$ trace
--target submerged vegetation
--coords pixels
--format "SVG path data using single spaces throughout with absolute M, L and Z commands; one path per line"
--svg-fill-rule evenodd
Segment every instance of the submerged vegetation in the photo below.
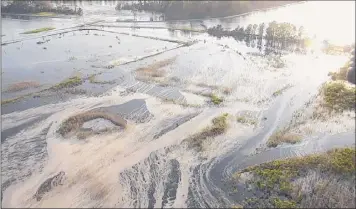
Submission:
M 52 87 L 52 89 L 58 90 L 58 89 L 74 87 L 75 86 L 81 85 L 83 82 L 83 80 L 78 76 L 73 76 L 75 77 L 71 77 L 67 79 L 66 79 Z
M 6 92 L 15 92 L 20 91 L 31 88 L 36 88 L 40 86 L 41 85 L 37 82 L 33 81 L 24 81 L 22 82 L 14 83 L 10 85 L 9 86 L 5 91 Z
M 3 105 L 13 103 L 23 98 L 25 96 L 21 96 L 19 97 L 8 99 L 6 99 L 1 101 L 1 105 Z
M 17 102 L 18 101 L 28 97 L 39 98 L 39 94 L 40 94 L 49 90 L 54 90 L 56 91 L 61 90 L 65 90 L 61 93 L 80 94 L 82 94 L 86 92 L 85 90 L 75 89 L 70 88 L 73 87 L 81 85 L 84 81 L 84 79 L 82 79 L 78 76 L 74 76 L 69 78 L 68 78 L 57 84 L 51 87 L 43 89 L 39 91 L 30 93 L 13 98 L 9 99 L 2 100 L 1 103 L 3 105 Z M 36 88 L 40 86 L 39 83 L 35 82 L 21 82 L 16 84 L 10 85 L 10 87 L 5 91 L 11 92 L 20 91 L 24 90 L 28 88 Z M 109 82 L 104 82 L 107 83 Z
M 41 28 L 28 31 L 21 33 L 24 34 L 30 34 L 43 32 L 48 31 L 55 29 L 54 27 L 43 27 L 45 28 Z
M 203 142 L 208 138 L 212 138 L 222 134 L 225 133 L 228 127 L 227 116 L 228 118 L 228 113 L 224 113 L 223 115 L 217 117 L 212 120 L 212 125 L 205 128 L 205 129 L 198 133 L 191 136 L 187 139 L 186 140 L 188 143 L 188 147 L 197 149 L 198 151 L 202 151 L 203 149 Z
M 263 192 L 264 196 L 257 198 L 251 205 L 251 201 L 247 201 L 245 206 L 250 207 L 275 207 L 279 208 L 310 207 L 353 207 L 355 204 L 354 194 L 355 190 L 354 186 L 355 180 L 355 148 L 344 148 L 340 149 L 336 149 L 320 154 L 315 154 L 303 157 L 298 157 L 282 160 L 278 160 L 256 166 L 250 167 L 235 175 L 235 181 L 240 179 L 241 174 L 246 173 L 252 174 L 253 178 L 246 183 L 254 186 L 254 188 Z M 324 198 L 331 199 L 323 202 Z M 309 184 L 310 179 L 314 183 Z M 339 182 L 336 184 L 333 182 Z

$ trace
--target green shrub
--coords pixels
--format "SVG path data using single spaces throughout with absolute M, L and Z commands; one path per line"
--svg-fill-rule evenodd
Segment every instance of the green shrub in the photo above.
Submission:
M 195 148 L 199 151 L 201 151 L 204 140 L 210 137 L 215 137 L 224 133 L 225 133 L 228 127 L 227 119 L 228 115 L 227 113 L 226 113 L 222 115 L 214 118 L 213 120 L 212 118 L 212 125 L 207 127 L 202 131 L 189 137 L 187 140 L 190 148 Z
M 217 105 L 223 102 L 223 99 L 218 97 L 217 95 L 213 94 L 211 94 L 210 97 L 211 97 L 211 101 L 216 105 Z
M 304 178 L 309 175 L 310 171 L 313 170 L 328 176 L 338 176 L 344 179 L 350 179 L 353 183 L 356 170 L 355 166 L 356 162 L 355 158 L 356 152 L 356 148 L 342 148 L 338 149 L 334 149 L 323 153 L 310 155 L 301 157 L 296 157 L 269 162 L 254 166 L 249 167 L 233 176 L 238 176 L 242 173 L 247 172 L 253 174 L 254 178 L 249 182 L 254 184 L 259 190 L 269 194 L 268 200 L 271 201 L 272 205 L 277 208 L 292 208 L 296 207 L 296 203 L 300 203 L 302 196 L 299 192 L 295 193 L 292 182 L 296 179 Z M 321 187 L 315 188 L 312 192 L 322 192 L 326 185 L 321 185 Z M 272 198 L 276 196 L 288 198 L 284 200 L 277 198 Z M 238 178 L 233 178 L 234 180 L 238 180 Z
M 347 80 L 347 74 L 350 62 L 347 62 L 344 66 L 340 68 L 338 72 L 331 72 L 327 75 L 331 76 L 331 78 L 333 81 L 340 80 Z
M 348 87 L 345 83 L 341 82 L 330 82 L 325 84 L 322 88 L 323 99 L 324 101 L 324 105 L 331 110 L 341 112 L 345 110 L 351 110 L 355 109 L 355 97 L 356 99 L 355 91 L 355 87 Z
M 275 198 L 273 201 L 273 205 L 277 208 L 296 208 L 296 203 L 294 201 L 286 200 L 282 200 L 278 198 Z
M 246 123 L 251 125 L 255 125 L 257 124 L 256 120 L 249 118 L 247 118 L 243 116 L 238 116 L 237 118 L 237 122 L 241 123 L 246 124 Z

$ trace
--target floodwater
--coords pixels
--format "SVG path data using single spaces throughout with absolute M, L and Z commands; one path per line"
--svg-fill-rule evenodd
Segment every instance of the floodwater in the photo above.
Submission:
M 229 196 L 224 182 L 234 172 L 246 167 L 277 159 L 314 153 L 337 147 L 352 146 L 355 142 L 353 117 L 345 117 L 337 123 L 325 122 L 328 132 L 316 132 L 321 128 L 311 121 L 305 123 L 317 134 L 306 136 L 304 142 L 294 145 L 282 145 L 272 149 L 266 149 L 266 140 L 276 130 L 288 124 L 297 110 L 304 110 L 306 103 L 316 95 L 321 85 L 329 79 L 328 73 L 341 67 L 349 57 L 345 55 L 325 55 L 317 49 L 312 53 L 301 54 L 290 52 L 279 58 L 250 43 L 240 42 L 232 38 L 217 39 L 203 32 L 194 32 L 183 30 L 188 28 L 197 30 L 219 24 L 226 28 L 233 28 L 237 25 L 258 24 L 262 21 L 290 22 L 303 25 L 309 33 L 316 34 L 316 41 L 327 39 L 353 44 L 355 20 L 354 2 L 341 2 L 334 6 L 327 2 L 311 2 L 289 6 L 273 10 L 256 12 L 243 16 L 220 19 L 169 22 L 147 22 L 152 14 L 140 14 L 139 22 L 117 22 L 119 18 L 130 20 L 132 13 L 115 11 L 115 4 L 99 1 L 83 5 L 84 17 L 65 19 L 53 18 L 26 20 L 3 19 L 2 47 L 2 100 L 22 96 L 18 101 L 2 105 L 2 207 L 229 207 L 239 201 L 238 197 Z M 63 122 L 72 116 L 100 108 L 119 115 L 128 120 L 126 129 L 116 132 L 101 133 L 82 140 L 74 136 L 62 136 L 57 132 Z M 183 140 L 207 127 L 213 118 L 228 112 L 229 128 L 225 134 L 205 141 L 202 153 L 189 149 Z M 34 196 L 41 184 L 62 171 L 66 174 L 62 185 L 51 187 L 38 202 Z M 162 68 L 161 76 L 141 77 L 136 70 L 166 60 L 172 60 Z M 49 88 L 72 76 L 78 76 L 83 80 L 83 84 L 67 89 L 53 90 Z M 11 85 L 24 81 L 37 82 L 40 86 L 14 92 L 6 91 Z M 254 126 L 238 123 L 235 116 L 246 112 L 252 113 L 257 122 Z M 19 34 L 27 30 L 41 27 L 57 27 L 53 30 L 37 34 Z M 220 106 L 213 105 L 208 96 L 211 92 L 220 96 L 225 100 Z M 288 85 L 291 87 L 278 96 L 273 98 L 272 93 Z M 277 69 L 274 64 L 274 59 L 281 59 L 285 64 Z M 94 128 L 99 123 L 104 120 L 88 121 Z M 336 20 L 329 19 L 331 6 Z M 95 74 L 96 83 L 88 78 Z M 316 4 L 319 16 L 314 15 Z M 320 31 L 310 30 L 320 27 Z M 285 15 L 290 13 L 304 15 Z M 328 30 L 337 31 L 329 34 Z

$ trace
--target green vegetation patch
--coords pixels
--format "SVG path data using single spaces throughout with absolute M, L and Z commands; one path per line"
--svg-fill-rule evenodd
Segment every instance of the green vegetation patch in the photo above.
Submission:
M 212 103 L 216 105 L 218 105 L 223 102 L 223 99 L 214 94 L 212 94 L 210 95 L 211 101 Z
M 45 28 L 41 28 L 37 29 L 24 32 L 21 34 L 30 34 L 43 32 L 48 31 L 55 29 L 54 27 L 43 27 Z
M 276 199 L 273 199 L 273 205 L 277 208 L 296 208 L 296 203 L 294 201 L 286 200 L 282 200 L 278 198 L 274 198 Z
M 355 86 L 349 86 L 342 82 L 328 82 L 322 87 L 322 91 L 324 106 L 325 106 L 331 110 L 338 111 L 336 112 L 341 112 L 345 110 L 354 110 L 355 108 L 355 97 L 356 99 L 355 90 Z
M 347 76 L 348 70 L 350 63 L 351 62 L 347 62 L 344 66 L 340 68 L 338 72 L 331 72 L 327 75 L 331 76 L 331 79 L 334 81 L 339 80 L 343 80 L 347 81 Z
M 228 127 L 227 116 L 228 118 L 228 113 L 223 114 L 223 115 L 216 117 L 212 120 L 212 125 L 208 127 L 207 127 L 202 131 L 189 137 L 189 138 L 185 140 L 188 141 L 188 147 L 190 148 L 194 148 L 201 152 L 202 148 L 203 141 L 210 137 L 215 137 L 224 133 L 225 133 Z
M 29 93 L 29 94 L 22 95 L 14 98 L 6 99 L 1 101 L 1 105 L 9 104 L 14 103 L 20 100 L 25 98 L 26 97 L 33 95 L 33 93 Z
M 252 166 L 242 171 L 245 172 L 252 172 L 263 179 L 267 182 L 280 184 L 285 182 L 285 180 L 289 180 L 293 177 L 304 174 L 310 169 L 318 169 L 324 172 L 343 175 L 351 175 L 355 174 L 355 158 L 356 152 L 355 148 L 338 148 L 340 149 L 335 149 L 319 154 L 315 154 L 302 157 L 296 157 L 287 159 L 272 161 L 274 162 L 265 163 L 258 166 Z
M 276 91 L 272 94 L 274 98 L 275 97 L 276 97 L 280 95 L 286 90 L 291 87 L 293 86 L 289 84 L 280 89 Z
M 273 161 L 256 166 L 252 166 L 245 169 L 241 172 L 234 175 L 236 178 L 232 179 L 239 179 L 240 173 L 248 172 L 253 175 L 253 179 L 247 183 L 252 184 L 259 190 L 265 192 L 268 196 L 269 201 L 274 207 L 281 208 L 295 208 L 301 200 L 300 195 L 295 195 L 296 188 L 293 187 L 293 181 L 302 177 L 308 176 L 308 173 L 313 170 L 320 173 L 325 176 L 330 177 L 335 176 L 339 176 L 343 179 L 354 179 L 356 169 L 355 166 L 356 161 L 355 156 L 356 153 L 355 148 L 342 148 L 330 150 L 324 153 L 305 156 Z M 315 192 L 321 192 L 323 191 L 313 190 Z M 283 199 L 277 198 L 275 197 L 283 197 Z
M 278 131 L 271 135 L 267 142 L 267 146 L 270 147 L 275 147 L 282 143 L 286 143 L 293 144 L 300 142 L 302 139 L 303 138 L 299 135 L 291 133 L 288 133 L 288 132 L 287 128 L 286 130 L 282 130 Z
M 1 101 L 1 105 L 3 105 L 13 103 L 23 98 L 23 96 L 18 97 L 9 99 L 6 99 Z
M 76 76 L 68 78 L 52 87 L 52 89 L 59 90 L 59 89 L 68 88 L 80 85 L 84 82 L 83 81 L 79 76 Z

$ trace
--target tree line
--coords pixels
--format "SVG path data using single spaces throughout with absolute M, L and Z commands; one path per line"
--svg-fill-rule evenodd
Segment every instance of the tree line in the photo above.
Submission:
M 135 2 L 120 1 L 116 7 L 117 10 L 133 10 L 164 13 L 166 20 L 196 19 L 206 18 L 213 17 L 222 17 L 250 12 L 254 10 L 260 9 L 264 9 L 289 4 L 295 2 L 301 2 L 299 1 L 178 1 L 156 0 L 151 1 L 145 0 L 138 0 L 135 4 Z
M 224 37 L 233 37 L 240 41 L 245 40 L 246 43 L 249 43 L 254 40 L 258 38 L 258 43 L 262 44 L 262 39 L 266 39 L 266 45 L 271 47 L 283 49 L 287 48 L 292 45 L 296 45 L 300 48 L 305 48 L 310 42 L 310 38 L 305 35 L 304 27 L 302 25 L 298 28 L 294 25 L 290 23 L 285 22 L 279 23 L 274 21 L 266 25 L 265 23 L 255 24 L 250 24 L 245 27 L 241 26 L 237 26 L 234 30 L 224 30 L 220 24 L 207 30 L 208 34 L 219 38 Z
M 82 9 L 78 8 L 72 9 L 68 7 L 59 6 L 55 7 L 48 1 L 20 0 L 15 0 L 13 1 L 2 1 L 1 6 L 1 12 L 4 13 L 25 14 L 30 14 L 44 12 L 51 12 L 60 14 L 73 15 L 82 15 L 83 13 Z
M 304 27 L 300 25 L 299 29 L 294 25 L 290 23 L 282 22 L 284 23 L 278 23 L 274 21 L 269 23 L 267 28 L 265 23 L 260 23 L 259 25 L 255 24 L 249 24 L 246 28 L 238 26 L 233 30 L 224 30 L 220 24 L 216 26 L 208 29 L 207 32 L 211 35 L 218 37 L 231 36 L 248 36 L 256 38 L 261 38 L 273 40 L 279 40 L 291 42 L 299 40 L 306 38 L 304 32 Z

